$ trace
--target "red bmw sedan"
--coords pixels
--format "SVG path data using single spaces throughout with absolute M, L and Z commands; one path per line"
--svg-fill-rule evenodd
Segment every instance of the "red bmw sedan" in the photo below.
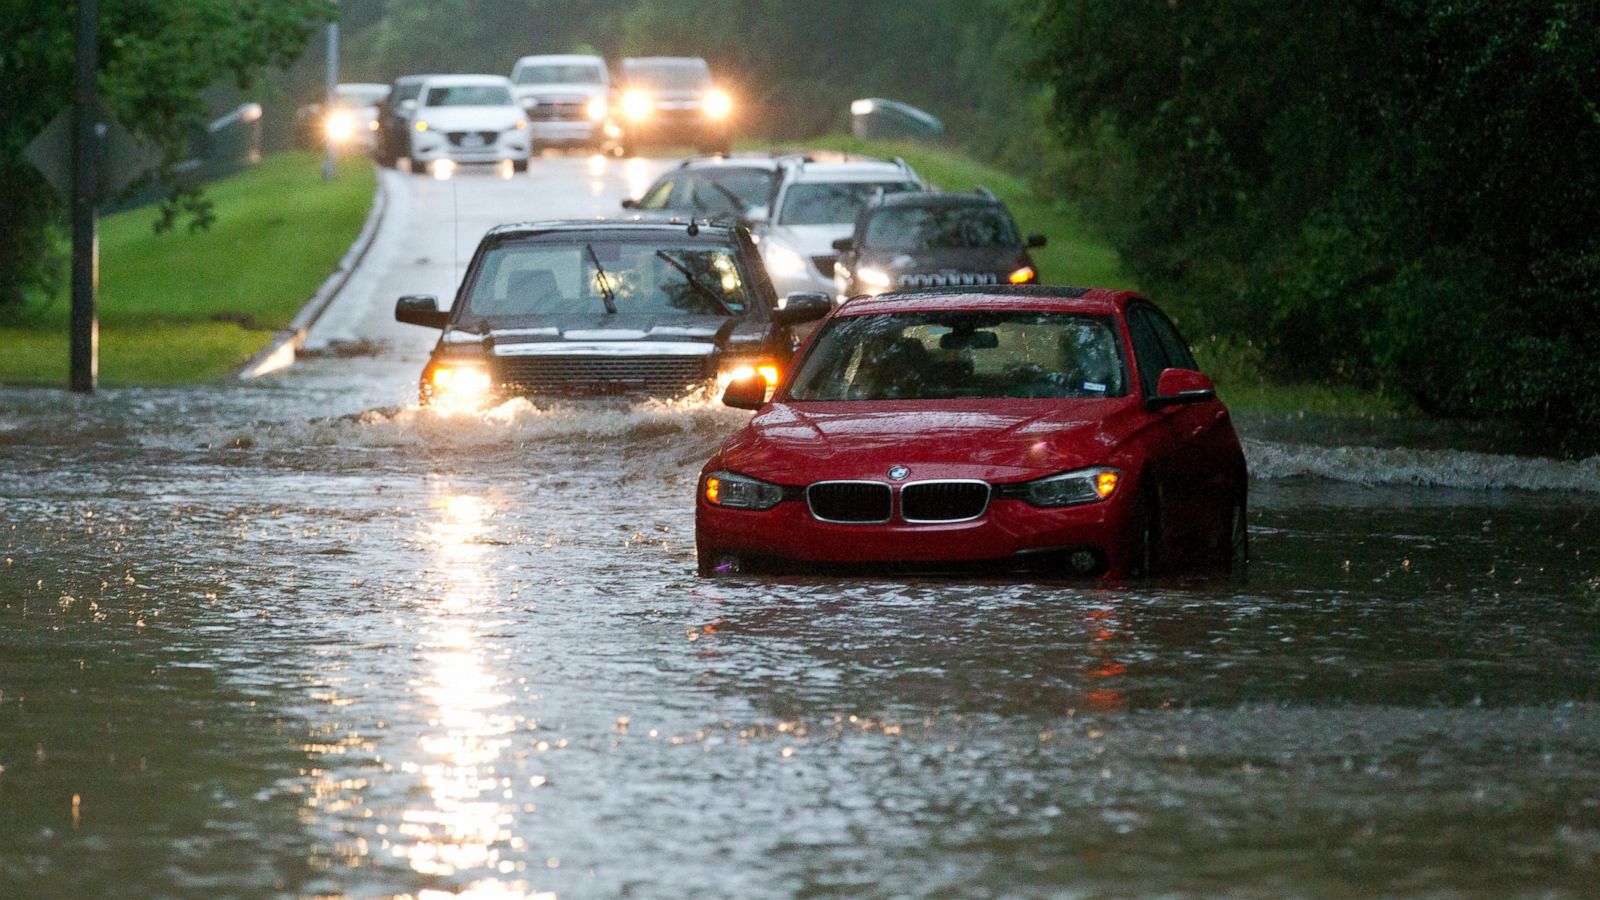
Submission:
M 768 403 L 761 379 L 733 382 L 723 398 L 731 406 L 759 410 L 747 426 L 724 442 L 700 473 L 696 533 L 700 575 L 757 570 L 1019 569 L 1063 576 L 1122 578 L 1192 568 L 1239 569 L 1247 559 L 1247 469 L 1229 414 L 1173 324 L 1150 302 L 1133 292 L 1059 287 L 988 288 L 897 293 L 855 298 L 833 311 L 802 350 Z

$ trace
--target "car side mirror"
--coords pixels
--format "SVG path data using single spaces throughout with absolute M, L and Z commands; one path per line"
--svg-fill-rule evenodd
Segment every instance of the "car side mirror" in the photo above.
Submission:
M 750 206 L 742 215 L 743 220 L 751 224 L 765 224 L 768 220 L 770 216 L 769 208 L 766 205 Z
M 768 386 L 766 379 L 758 373 L 747 377 L 729 382 L 723 394 L 723 403 L 730 407 L 749 410 L 757 410 L 765 405 Z
M 400 102 L 397 108 L 400 114 L 406 117 L 409 117 L 414 114 L 417 107 L 417 101 L 414 99 L 407 99 Z
M 1028 235 L 1026 243 L 1027 248 L 1032 249 L 1037 249 L 1047 247 L 1048 239 L 1045 235 L 1039 234 Z
M 630 210 L 638 208 L 639 204 L 639 200 L 632 198 L 621 200 L 621 208 Z
M 1204 374 L 1198 371 L 1173 368 L 1167 368 L 1159 376 L 1156 394 L 1148 399 L 1148 405 L 1153 409 L 1176 405 L 1209 401 L 1217 398 L 1213 382 Z
M 828 294 L 817 292 L 794 292 L 785 296 L 783 306 L 772 313 L 774 323 L 781 326 L 791 326 L 813 321 L 823 318 L 832 310 L 832 302 Z
M 842 238 L 832 242 L 831 247 L 836 251 L 843 253 L 851 251 L 854 247 L 854 238 Z
M 433 295 L 407 295 L 398 299 L 395 309 L 395 317 L 397 321 L 408 324 L 441 329 L 445 328 L 449 320 L 449 312 L 439 310 L 437 297 Z

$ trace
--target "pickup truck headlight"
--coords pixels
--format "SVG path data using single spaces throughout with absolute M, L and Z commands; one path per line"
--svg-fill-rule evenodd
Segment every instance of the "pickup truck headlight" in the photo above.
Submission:
M 477 365 L 440 365 L 431 372 L 430 379 L 435 397 L 440 401 L 450 405 L 472 405 L 485 399 L 490 393 L 491 379 L 487 370 Z
M 731 472 L 720 471 L 705 477 L 702 486 L 702 495 L 709 504 L 723 508 L 761 511 L 773 508 L 783 500 L 783 489 L 779 486 Z
M 782 276 L 791 276 L 798 275 L 804 272 L 806 267 L 806 261 L 799 253 L 784 246 L 769 242 L 766 249 L 766 263 L 770 274 Z
M 1106 467 L 1091 467 L 1028 482 L 1025 487 L 1025 497 L 1030 504 L 1040 507 L 1061 507 L 1099 502 L 1108 499 L 1116 492 L 1120 479 L 1120 473 L 1117 469 Z
M 606 99 L 602 97 L 596 97 L 587 102 L 586 109 L 586 114 L 591 121 L 599 122 L 604 120 L 607 116 L 608 112 L 608 105 Z
M 707 117 L 713 120 L 721 120 L 726 118 L 732 113 L 732 99 L 726 92 L 719 89 L 712 89 L 705 94 L 702 103 L 702 107 Z

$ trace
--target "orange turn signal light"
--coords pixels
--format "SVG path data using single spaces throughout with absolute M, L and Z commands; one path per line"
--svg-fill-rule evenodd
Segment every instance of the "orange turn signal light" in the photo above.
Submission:
M 1032 266 L 1024 266 L 1010 273 L 1009 278 L 1010 283 L 1014 285 L 1028 284 L 1037 281 L 1037 272 Z

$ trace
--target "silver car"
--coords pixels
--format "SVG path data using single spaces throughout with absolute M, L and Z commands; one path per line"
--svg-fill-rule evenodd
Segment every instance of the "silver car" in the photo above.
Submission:
M 605 142 L 604 125 L 609 114 L 610 76 L 605 62 L 601 57 L 589 55 L 536 55 L 519 58 L 511 74 L 514 97 L 526 111 L 534 152 L 544 146 L 575 146 L 598 147 Z

